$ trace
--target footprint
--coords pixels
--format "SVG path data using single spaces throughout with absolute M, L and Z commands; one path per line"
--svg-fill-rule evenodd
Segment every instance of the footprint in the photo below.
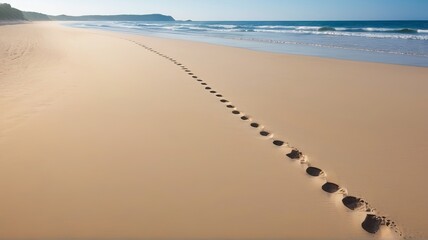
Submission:
M 191 76 L 196 79 L 197 78 L 199 77 L 196 76 Z
M 242 116 L 241 119 L 245 121 L 249 120 L 249 117 L 247 116 Z
M 223 97 L 223 95 L 219 94 L 217 94 L 216 97 Z
M 217 92 L 215 91 L 210 91 L 210 93 L 215 94 Z
M 236 115 L 239 114 L 240 114 L 240 112 L 236 110 L 232 111 L 232 113 Z
M 236 107 L 232 105 L 228 105 L 225 107 L 230 108 L 234 108 Z
M 335 192 L 339 191 L 340 188 L 337 184 L 329 182 L 326 182 L 322 187 L 323 190 L 328 193 L 335 193 Z
M 362 228 L 368 232 L 374 234 L 378 231 L 382 222 L 382 219 L 379 217 L 373 214 L 367 214 L 366 218 L 365 219 L 362 224 Z
M 257 123 L 251 123 L 250 126 L 254 128 L 258 128 L 260 125 Z
M 273 143 L 274 145 L 279 146 L 283 146 L 284 145 L 284 141 L 278 140 L 274 140 Z
M 289 153 L 285 155 L 291 159 L 300 159 L 302 157 L 302 153 L 299 151 L 295 149 L 294 149 Z
M 208 84 L 206 83 L 202 83 L 200 84 L 206 86 Z
M 213 88 L 209 87 L 205 87 L 206 90 L 211 90 Z
M 225 103 L 229 102 L 229 101 L 225 99 L 221 99 L 220 102 Z
M 323 171 L 321 169 L 314 167 L 309 167 L 306 169 L 306 173 L 311 176 L 317 177 L 323 174 Z
M 349 209 L 351 210 L 355 210 L 362 207 L 364 205 L 364 201 L 359 198 L 352 196 L 347 196 L 342 199 L 342 203 Z
M 270 135 L 271 134 L 267 131 L 263 130 L 261 132 L 260 130 L 260 135 L 262 136 L 266 136 L 265 137 Z
M 197 81 L 202 82 L 204 80 L 198 79 L 197 80 Z

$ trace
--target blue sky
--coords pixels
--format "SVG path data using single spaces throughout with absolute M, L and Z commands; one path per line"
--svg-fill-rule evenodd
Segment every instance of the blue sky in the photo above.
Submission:
M 41 12 L 54 15 L 64 14 L 71 15 L 106 14 L 118 14 L 125 13 L 136 14 L 159 13 L 170 15 L 181 20 L 189 19 L 196 20 L 428 20 L 428 0 L 0 0 L 9 3 L 22 10 Z

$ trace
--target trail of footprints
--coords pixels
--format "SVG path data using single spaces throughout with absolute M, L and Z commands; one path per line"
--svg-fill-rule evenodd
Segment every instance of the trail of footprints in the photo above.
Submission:
M 382 216 L 376 213 L 376 209 L 371 206 L 367 201 L 362 198 L 350 195 L 348 193 L 347 189 L 335 183 L 328 181 L 326 172 L 323 170 L 314 166 L 308 161 L 308 157 L 298 150 L 298 148 L 292 146 L 287 142 L 277 139 L 273 139 L 272 144 L 278 147 L 285 147 L 292 150 L 285 155 L 292 161 L 297 161 L 306 167 L 306 172 L 309 176 L 322 178 L 326 182 L 322 185 L 321 189 L 327 193 L 332 194 L 341 194 L 343 197 L 342 202 L 347 209 L 354 211 L 367 212 L 366 218 L 364 220 L 361 225 L 364 230 L 370 233 L 374 234 L 378 232 L 381 226 L 385 226 L 388 227 L 394 231 L 402 238 L 403 234 L 394 221 L 385 216 Z M 231 109 L 232 114 L 240 116 L 240 120 L 249 122 L 250 127 L 260 130 L 259 134 L 264 137 L 272 138 L 273 134 L 270 132 L 264 129 L 264 127 L 240 111 L 233 105 L 221 94 L 209 87 L 207 83 L 194 74 L 191 70 L 178 61 L 151 48 L 135 41 L 129 40 L 151 52 L 152 52 L 170 61 L 182 69 L 187 74 L 217 98 L 219 98 L 221 103 L 225 104 L 228 109 Z

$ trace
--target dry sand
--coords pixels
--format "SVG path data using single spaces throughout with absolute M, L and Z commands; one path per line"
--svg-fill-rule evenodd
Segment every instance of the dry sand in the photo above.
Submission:
M 350 195 L 362 197 L 377 209 L 377 213 L 394 219 L 407 237 L 428 238 L 427 175 L 428 123 L 428 68 L 422 68 L 265 53 L 200 43 L 68 28 L 52 23 L 0 26 L 0 239 L 232 239 L 375 239 L 398 238 L 391 230 L 385 227 L 373 236 L 360 228 L 366 214 L 349 210 L 342 205 L 340 194 L 329 194 L 322 191 L 323 179 L 308 176 L 303 165 L 284 157 L 288 148 L 272 145 L 274 138 L 286 141 L 304 153 L 312 164 L 326 171 L 328 179 L 347 189 Z M 250 121 L 243 121 L 195 79 L 174 63 L 140 46 L 148 46 L 182 63 L 214 90 L 225 96 L 234 106 L 274 134 L 269 137 L 260 136 L 257 129 L 250 127 Z

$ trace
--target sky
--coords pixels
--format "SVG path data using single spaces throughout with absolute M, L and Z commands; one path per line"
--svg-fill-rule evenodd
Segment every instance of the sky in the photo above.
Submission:
M 88 15 L 135 14 L 142 14 L 159 13 L 172 16 L 178 20 L 243 20 L 428 20 L 428 0 L 0 0 L 0 1 L 9 3 L 14 7 L 26 11 L 34 11 L 54 15 L 64 14 L 69 15 Z

